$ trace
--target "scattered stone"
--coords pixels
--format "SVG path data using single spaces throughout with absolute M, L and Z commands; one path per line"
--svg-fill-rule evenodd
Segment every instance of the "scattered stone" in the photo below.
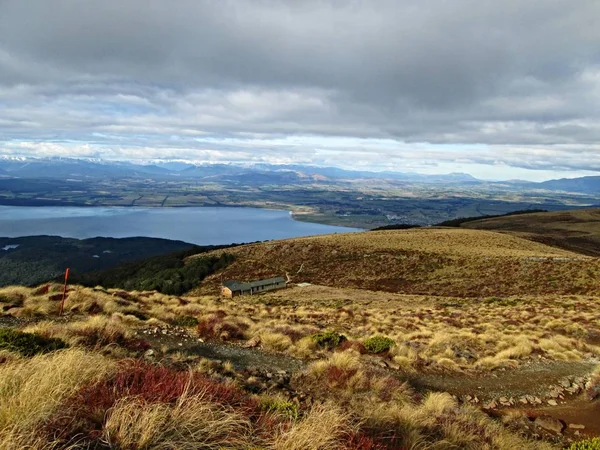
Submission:
M 554 432 L 560 434 L 564 430 L 565 426 L 563 422 L 553 417 L 546 415 L 541 415 L 536 418 L 534 422 L 535 425 L 545 430 Z
M 256 336 L 247 341 L 243 344 L 243 347 L 248 348 L 253 348 L 257 347 L 261 344 L 261 340 L 260 336 Z
M 559 380 L 559 385 L 563 387 L 563 388 L 567 388 L 571 387 L 571 383 L 568 379 L 564 379 L 560 381 Z
M 585 429 L 585 425 L 580 424 L 570 423 L 568 426 L 568 428 L 577 430 L 581 430 Z
M 524 404 L 528 404 L 529 402 L 527 398 L 525 397 L 521 397 L 519 400 L 520 403 Z
M 556 400 L 552 399 L 548 400 L 547 403 L 551 406 L 557 406 L 558 404 Z
M 555 399 L 560 397 L 560 393 L 559 392 L 555 390 L 556 391 L 553 391 L 549 394 L 551 398 Z
M 152 357 L 154 354 L 155 353 L 153 349 L 148 349 L 144 354 L 145 357 Z
M 478 404 L 480 400 L 478 400 L 480 399 L 476 396 L 474 397 L 472 402 L 476 404 Z
M 469 402 L 472 400 L 472 396 L 471 395 L 467 395 L 464 397 L 464 401 Z
M 493 409 L 497 408 L 497 404 L 496 401 L 493 400 L 487 404 L 486 409 Z

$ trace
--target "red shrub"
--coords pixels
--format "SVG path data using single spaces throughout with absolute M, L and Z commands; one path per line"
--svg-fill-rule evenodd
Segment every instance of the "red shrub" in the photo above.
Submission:
M 357 369 L 342 369 L 336 366 L 332 366 L 328 368 L 326 375 L 327 377 L 327 382 L 329 386 L 333 387 L 337 387 L 344 388 L 347 384 L 350 379 L 357 373 Z
M 110 378 L 84 388 L 61 407 L 56 415 L 47 422 L 43 432 L 56 443 L 66 443 L 76 439 L 83 440 L 87 443 L 95 443 L 101 434 L 109 409 L 119 400 L 126 397 L 133 397 L 148 403 L 175 403 L 185 391 L 192 395 L 202 393 L 207 401 L 231 407 L 251 419 L 254 423 L 268 425 L 268 421 L 264 419 L 265 413 L 261 411 L 257 402 L 236 386 L 215 381 L 197 373 L 184 372 L 161 366 L 156 366 L 137 360 L 131 360 L 123 363 L 121 369 Z
M 199 320 L 197 327 L 198 336 L 209 339 L 214 338 L 222 338 L 226 340 L 235 339 L 244 339 L 244 331 L 248 328 L 248 324 L 239 324 L 226 322 L 222 319 L 225 317 L 221 314 L 215 314 Z
M 344 450 L 386 450 L 390 447 L 388 447 L 382 443 L 378 443 L 370 437 L 361 432 L 355 433 L 354 432 L 349 434 L 347 440 L 344 444 Z
M 215 337 L 215 330 L 214 332 L 216 326 L 222 323 L 222 319 L 215 316 L 211 316 L 204 319 L 200 319 L 197 326 L 197 330 L 198 336 L 205 338 L 211 338 Z

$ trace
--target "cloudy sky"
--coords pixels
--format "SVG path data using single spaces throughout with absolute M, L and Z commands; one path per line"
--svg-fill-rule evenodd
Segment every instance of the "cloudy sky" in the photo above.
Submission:
M 453 0 L 364 0 L 215 1 L 191 0 L 0 0 L 0 154 L 17 155 L 95 157 L 110 159 L 185 159 L 197 161 L 300 163 L 427 173 L 468 172 L 483 178 L 541 180 L 561 176 L 578 176 L 600 172 L 600 2 L 596 0 Z

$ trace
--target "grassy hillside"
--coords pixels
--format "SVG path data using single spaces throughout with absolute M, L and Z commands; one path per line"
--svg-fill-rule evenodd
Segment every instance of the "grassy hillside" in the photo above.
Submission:
M 600 209 L 582 209 L 557 212 L 549 212 L 494 218 L 474 221 L 462 224 L 462 228 L 485 230 L 493 230 L 506 232 L 539 242 L 587 255 L 600 256 Z
M 479 230 L 424 228 L 420 229 L 340 234 L 294 239 L 242 246 L 229 250 L 237 259 L 228 268 L 209 279 L 200 292 L 215 291 L 220 278 L 245 280 L 289 274 L 294 282 L 306 282 L 334 287 L 348 287 L 400 293 L 471 297 L 517 295 L 524 293 L 535 294 L 592 294 L 600 291 L 597 281 L 600 270 L 600 263 L 595 259 L 507 234 Z
M 62 285 L 50 284 L 34 288 L 17 286 L 0 288 L 0 449 L 28 448 L 39 450 L 87 448 L 329 450 L 467 449 L 530 450 L 564 449 L 577 440 L 600 436 L 597 418 L 600 410 L 600 293 L 597 287 L 599 260 L 504 233 L 458 228 L 427 228 L 342 234 L 251 244 L 192 255 L 188 252 L 129 264 L 114 271 L 99 272 L 87 281 L 95 287 L 70 286 L 61 317 Z M 222 299 L 217 296 L 221 278 L 251 279 L 287 274 L 296 282 L 313 282 L 259 295 Z M 163 282 L 170 286 L 202 283 L 198 290 L 175 296 L 147 290 L 163 288 Z M 109 289 L 112 284 L 138 290 Z

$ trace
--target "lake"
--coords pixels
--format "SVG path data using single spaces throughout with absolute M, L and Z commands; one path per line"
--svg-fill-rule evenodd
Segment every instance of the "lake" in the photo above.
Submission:
M 341 232 L 361 231 L 357 229 L 294 221 L 288 211 L 246 208 L 212 207 L 167 208 L 71 207 L 24 207 L 0 206 L 0 237 L 16 237 L 34 235 L 52 235 L 76 238 L 87 238 L 100 236 L 116 238 L 142 236 L 179 240 L 200 245 L 226 244 L 278 239 Z

